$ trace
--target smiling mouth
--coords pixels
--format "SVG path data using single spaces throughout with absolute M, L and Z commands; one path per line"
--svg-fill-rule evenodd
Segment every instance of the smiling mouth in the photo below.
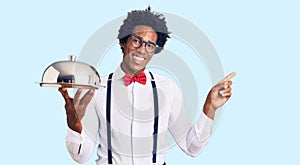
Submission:
M 142 62 L 146 60 L 146 58 L 137 56 L 138 55 L 133 55 L 133 58 L 138 61 L 141 62 Z

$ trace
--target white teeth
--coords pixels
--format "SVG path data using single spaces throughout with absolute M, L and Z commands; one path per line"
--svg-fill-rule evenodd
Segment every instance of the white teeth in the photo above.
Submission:
M 143 61 L 145 60 L 145 58 L 136 56 L 133 56 L 136 60 Z

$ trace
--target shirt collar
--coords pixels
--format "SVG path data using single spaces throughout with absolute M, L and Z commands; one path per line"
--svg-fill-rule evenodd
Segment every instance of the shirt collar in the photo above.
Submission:
M 122 70 L 121 65 L 122 64 L 120 64 L 114 74 L 115 79 L 118 80 L 123 79 L 126 73 Z M 146 67 L 144 71 L 144 72 L 148 80 L 149 78 L 151 81 L 151 77 L 148 69 Z

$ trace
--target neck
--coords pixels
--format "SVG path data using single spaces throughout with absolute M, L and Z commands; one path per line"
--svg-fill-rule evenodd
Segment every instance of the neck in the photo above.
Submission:
M 132 76 L 136 76 L 142 73 L 145 69 L 145 68 L 138 70 L 131 70 L 124 66 L 122 65 L 124 65 L 122 62 L 121 66 L 121 70 L 122 68 L 123 72 L 126 72 L 124 73 Z

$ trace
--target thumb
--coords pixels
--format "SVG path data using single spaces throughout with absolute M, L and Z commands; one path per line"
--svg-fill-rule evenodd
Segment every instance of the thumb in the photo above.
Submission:
M 72 100 L 68 93 L 67 89 L 65 88 L 59 88 L 58 91 L 60 92 L 64 99 L 66 103 L 72 103 Z

